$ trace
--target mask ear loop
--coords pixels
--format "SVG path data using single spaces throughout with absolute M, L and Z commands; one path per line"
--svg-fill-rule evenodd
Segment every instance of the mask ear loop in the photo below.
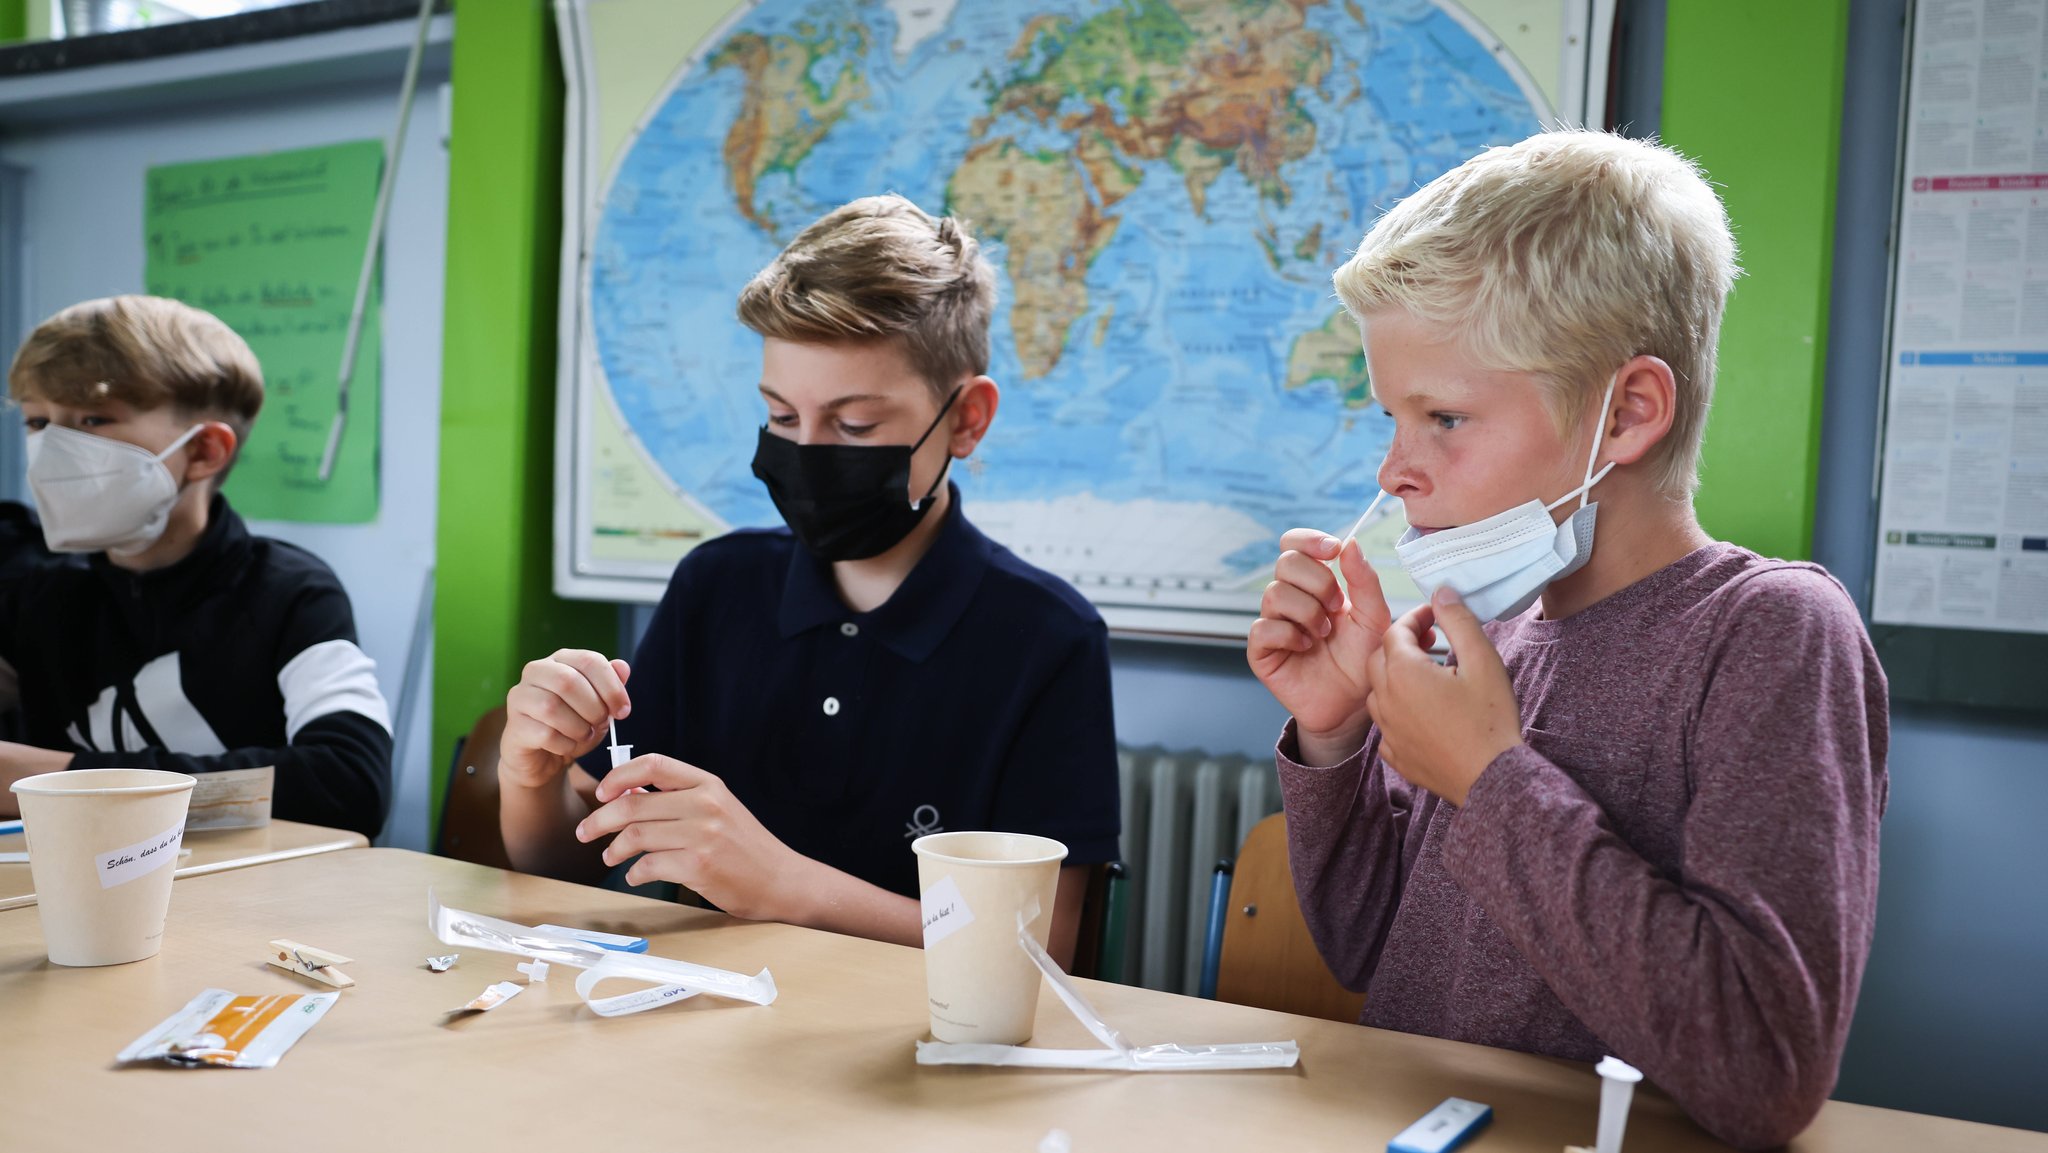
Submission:
M 1617 372 L 1605 390 L 1599 412 L 1600 420 L 1588 457 L 1582 485 L 1546 506 L 1545 512 L 1553 511 L 1576 495 L 1579 499 L 1579 509 L 1584 509 L 1588 504 L 1590 489 L 1602 479 L 1617 465 L 1619 461 L 1610 461 L 1595 474 L 1593 467 L 1598 457 L 1601 439 L 1600 431 L 1604 429 L 1607 408 L 1610 403 L 1618 376 Z
M 160 463 L 189 443 L 205 426 L 203 422 L 192 426 L 182 435 L 164 450 L 155 456 L 155 460 Z
M 913 457 L 936 429 L 963 390 L 963 385 L 948 396 L 932 423 L 911 448 L 911 453 Z M 924 496 L 910 503 L 911 509 L 918 509 L 933 498 L 940 484 L 944 482 L 950 471 L 951 458 L 949 453 L 947 459 L 940 472 Z

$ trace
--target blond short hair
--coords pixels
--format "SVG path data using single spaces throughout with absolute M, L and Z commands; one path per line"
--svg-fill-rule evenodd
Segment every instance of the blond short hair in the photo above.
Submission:
M 41 323 L 18 350 L 8 374 L 9 393 L 15 401 L 32 399 L 81 408 L 115 399 L 145 412 L 171 405 L 182 412 L 217 419 L 235 429 L 238 442 L 245 442 L 263 403 L 264 387 L 259 362 L 242 338 L 214 315 L 172 299 L 142 295 L 121 295 L 82 302 L 65 308 Z
M 807 343 L 898 341 L 912 367 L 942 395 L 964 376 L 985 374 L 989 364 L 990 322 L 995 302 L 995 274 L 965 224 L 953 217 L 934 217 L 903 197 L 890 194 L 863 198 L 844 205 L 808 226 L 742 290 L 738 303 L 738 319 L 764 337 Z
M 1697 490 L 1700 451 L 1715 378 L 1716 348 L 1725 302 L 1739 268 L 1726 210 L 1694 162 L 1663 146 L 1600 132 L 1578 130 L 1545 133 L 1479 154 L 1402 200 L 1372 226 L 1355 254 L 1332 276 L 1336 291 L 1354 318 L 1393 307 L 1460 334 L 1464 346 L 1483 364 L 1497 370 L 1533 373 L 1543 382 L 1561 432 L 1574 426 L 1617 369 L 1632 356 L 1653 355 L 1669 363 L 1676 381 L 1676 410 L 1670 432 L 1647 459 L 1659 490 L 1677 499 Z

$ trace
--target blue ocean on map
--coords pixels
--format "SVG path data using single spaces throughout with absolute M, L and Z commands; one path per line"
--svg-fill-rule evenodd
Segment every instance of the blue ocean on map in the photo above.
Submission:
M 968 468 L 955 470 L 970 514 L 1090 497 L 1093 516 L 1178 505 L 1230 510 L 1232 530 L 1181 563 L 1209 581 L 1271 565 L 1272 538 L 1295 524 L 1346 528 L 1370 500 L 1392 427 L 1368 398 L 1354 328 L 1341 320 L 1329 278 L 1380 210 L 1477 151 L 1536 132 L 1549 110 L 1453 6 L 1428 3 L 1167 4 L 1155 1 L 762 2 L 739 14 L 686 66 L 626 150 L 604 190 L 587 286 L 598 359 L 612 400 L 646 453 L 676 487 L 732 525 L 777 523 L 776 513 L 748 466 L 764 410 L 757 393 L 761 341 L 733 317 L 736 293 L 809 220 L 853 197 L 889 190 L 969 220 L 1001 274 L 991 374 L 1004 389 L 999 419 Z M 1110 523 L 1058 530 L 1115 531 Z

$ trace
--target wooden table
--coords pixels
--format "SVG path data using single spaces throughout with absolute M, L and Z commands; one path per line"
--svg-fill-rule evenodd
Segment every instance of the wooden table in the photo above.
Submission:
M 179 879 L 339 850 L 366 848 L 370 842 L 359 833 L 288 821 L 274 820 L 260 828 L 188 832 L 183 845 L 192 851 L 173 875 Z M 0 911 L 35 905 L 31 867 L 26 863 L 0 863 Z M 23 852 L 27 847 L 22 832 L 0 835 L 0 852 Z
M 219 1151 L 594 1149 L 1034 1150 L 1049 1129 L 1066 1129 L 1076 1150 L 1335 1150 L 1374 1153 L 1399 1129 L 1454 1093 L 1493 1105 L 1497 1119 L 1470 1149 L 1554 1152 L 1594 1136 L 1598 1084 L 1588 1066 L 1095 982 L 1083 983 L 1098 1007 L 1136 1043 L 1299 1040 L 1303 1061 L 1296 1070 L 1152 1074 L 916 1067 L 912 1044 L 926 1033 L 921 957 L 918 951 L 785 926 L 744 923 L 673 905 L 396 850 L 376 849 L 303 858 L 186 881 L 176 886 L 162 955 L 100 970 L 48 966 L 34 917 L 0 917 L 0 1143 L 26 1149 L 151 1147 Z M 782 995 L 768 1008 L 699 999 L 628 1017 L 600 1019 L 579 1004 L 568 967 L 494 1012 L 449 1021 L 443 1014 L 493 982 L 518 979 L 511 956 L 465 950 L 453 971 L 430 973 L 423 958 L 447 951 L 425 927 L 428 886 L 448 905 L 522 922 L 567 924 L 652 937 L 651 952 L 749 972 L 770 966 Z M 249 994 L 322 989 L 261 963 L 263 943 L 280 935 L 351 956 L 355 986 L 273 1070 L 115 1068 L 112 1056 L 208 986 Z M 1798 1151 L 2048 1150 L 2048 1136 L 1834 1102 L 1792 1147 Z M 1627 1142 L 1637 1153 L 1721 1148 L 1654 1090 L 1638 1093 Z M 1049 993 L 1041 998 L 1036 1044 L 1078 1048 L 1092 1043 Z

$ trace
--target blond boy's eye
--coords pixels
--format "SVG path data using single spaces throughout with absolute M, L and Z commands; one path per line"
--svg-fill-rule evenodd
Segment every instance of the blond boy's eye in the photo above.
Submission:
M 1442 430 L 1454 430 L 1467 419 L 1462 415 L 1443 413 L 1436 413 L 1431 415 Z

